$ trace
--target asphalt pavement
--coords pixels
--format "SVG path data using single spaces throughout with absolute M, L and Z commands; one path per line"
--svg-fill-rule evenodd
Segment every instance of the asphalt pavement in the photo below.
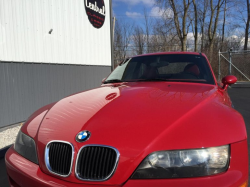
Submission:
M 247 133 L 248 139 L 248 147 L 249 165 L 249 169 L 250 167 L 250 88 L 246 88 L 242 87 L 243 88 L 232 88 L 228 90 L 231 99 L 233 103 L 235 109 L 241 113 L 245 121 Z M 249 171 L 249 176 L 248 181 L 250 181 L 250 173 Z M 250 183 L 249 182 L 248 187 L 250 187 Z
M 228 91 L 234 106 L 236 110 L 240 112 L 243 116 L 245 121 L 248 137 L 250 137 L 250 88 L 247 88 L 244 87 L 240 88 L 230 88 Z M 0 158 L 0 186 L 3 187 L 9 187 L 8 182 L 4 160 L 3 158 Z M 248 150 L 250 154 L 250 138 L 248 138 Z M 250 180 L 250 175 L 249 178 Z
M 4 158 L 0 159 L 0 186 L 3 187 L 9 187 L 7 175 L 6 170 L 4 159 L 2 159 Z

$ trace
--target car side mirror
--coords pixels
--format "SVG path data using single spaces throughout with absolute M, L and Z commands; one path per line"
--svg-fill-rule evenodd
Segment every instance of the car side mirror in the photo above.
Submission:
M 102 80 L 102 84 L 105 82 L 106 78 L 103 78 Z
M 237 78 L 236 77 L 232 75 L 227 75 L 229 76 L 225 76 L 222 80 L 223 86 L 223 90 L 227 90 L 228 86 L 237 82 Z

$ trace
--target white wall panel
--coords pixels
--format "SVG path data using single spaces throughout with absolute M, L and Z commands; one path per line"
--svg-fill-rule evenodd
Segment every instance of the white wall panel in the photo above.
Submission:
M 84 4 L 85 0 L 0 0 L 0 61 L 7 61 L 24 62 L 47 63 L 74 64 L 99 65 L 111 66 L 110 20 L 110 13 L 109 0 L 104 0 L 106 13 L 104 25 L 99 29 L 94 28 L 89 21 L 86 13 Z M 49 34 L 50 29 L 53 29 L 53 33 Z

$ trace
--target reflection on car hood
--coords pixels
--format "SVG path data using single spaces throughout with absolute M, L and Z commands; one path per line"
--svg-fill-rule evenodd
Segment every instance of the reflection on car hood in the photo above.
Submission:
M 152 152 L 160 150 L 169 150 L 207 147 L 224 145 L 245 138 L 243 137 L 245 130 L 237 127 L 237 123 L 242 123 L 243 120 L 239 114 L 229 106 L 225 104 L 221 93 L 215 85 L 211 85 L 191 83 L 150 82 L 133 83 L 105 85 L 99 88 L 73 95 L 63 99 L 52 107 L 45 117 L 39 129 L 38 138 L 39 146 L 44 147 L 50 140 L 64 140 L 72 143 L 77 151 L 82 146 L 88 144 L 99 144 L 111 146 L 117 148 L 121 154 L 120 163 L 117 168 L 117 172 L 124 172 L 124 178 L 117 179 L 115 174 L 106 184 L 110 184 L 114 181 L 124 182 L 132 173 L 145 156 Z M 91 136 L 88 141 L 81 143 L 76 142 L 75 138 L 78 132 L 85 130 L 91 131 Z M 229 111 L 232 115 L 228 116 Z

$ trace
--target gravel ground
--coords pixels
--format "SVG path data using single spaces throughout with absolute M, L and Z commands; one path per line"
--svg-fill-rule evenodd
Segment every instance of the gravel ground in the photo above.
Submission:
M 19 126 L 9 128 L 1 132 L 0 133 L 0 149 L 4 148 L 5 147 L 14 143 L 17 135 L 21 127 L 21 125 L 17 125 Z

